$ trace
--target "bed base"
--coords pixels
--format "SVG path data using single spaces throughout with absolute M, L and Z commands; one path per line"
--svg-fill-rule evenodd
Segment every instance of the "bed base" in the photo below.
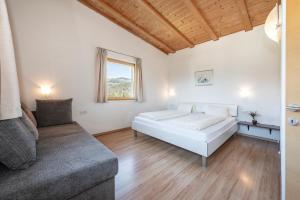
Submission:
M 201 166 L 207 168 L 208 166 L 208 158 L 204 156 L 201 156 L 202 161 Z M 133 131 L 134 137 L 137 138 L 137 135 L 138 131 L 134 130 Z
M 202 160 L 202 164 L 201 162 L 202 167 L 203 167 L 207 168 L 208 166 L 208 158 L 204 156 L 201 156 Z
M 137 136 L 137 131 L 136 130 L 132 130 L 135 132 L 133 132 L 134 134 L 135 139 Z
M 182 136 L 183 135 L 178 135 L 175 133 L 170 132 L 166 130 L 162 130 L 139 122 L 133 121 L 132 124 L 132 128 L 134 131 L 134 137 L 137 137 L 137 132 L 139 132 L 161 140 L 174 145 L 190 151 L 193 152 L 202 156 L 202 167 L 208 167 L 208 157 L 213 153 L 225 142 L 233 135 L 237 132 L 238 128 L 237 124 L 235 124 L 231 127 L 226 130 L 225 132 L 209 142 L 198 141 L 191 138 Z

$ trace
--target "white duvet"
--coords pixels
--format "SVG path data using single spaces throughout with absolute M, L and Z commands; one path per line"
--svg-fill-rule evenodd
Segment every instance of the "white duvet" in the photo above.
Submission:
M 227 117 L 219 116 L 208 115 L 200 113 L 195 113 L 197 114 L 190 114 L 186 116 L 166 120 L 163 122 L 167 125 L 183 128 L 197 130 L 202 130 L 209 127 L 214 125 L 225 120 L 226 118 Z
M 147 112 L 139 114 L 139 116 L 150 119 L 155 120 L 165 120 L 180 117 L 186 116 L 190 114 L 190 113 L 180 111 L 176 110 L 161 110 L 163 111 Z

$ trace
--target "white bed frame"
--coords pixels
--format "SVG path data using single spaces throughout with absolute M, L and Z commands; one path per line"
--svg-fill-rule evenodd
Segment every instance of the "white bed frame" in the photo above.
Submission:
M 137 131 L 169 143 L 180 147 L 190 151 L 198 154 L 202 156 L 202 166 L 207 167 L 208 163 L 207 162 L 207 158 L 213 153 L 226 141 L 235 133 L 237 132 L 238 128 L 237 124 L 235 124 L 229 128 L 222 134 L 217 137 L 211 141 L 207 143 L 207 142 L 196 141 L 188 137 L 184 137 L 184 135 L 178 135 L 168 131 L 162 130 L 158 128 L 145 123 L 138 122 L 134 120 L 132 123 L 132 128 L 134 132 L 135 137 L 137 137 Z M 223 107 L 227 107 L 231 116 L 236 118 L 238 111 L 237 105 L 215 104 L 199 103 L 195 103 L 195 112 L 202 112 L 205 105 L 211 105 Z

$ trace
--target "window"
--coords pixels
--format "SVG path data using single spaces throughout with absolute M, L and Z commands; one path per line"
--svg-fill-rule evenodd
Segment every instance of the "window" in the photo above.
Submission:
M 107 64 L 106 62 L 107 70 L 107 80 L 106 78 L 107 84 L 107 94 L 108 100 L 135 100 L 135 64 L 111 58 L 107 58 Z

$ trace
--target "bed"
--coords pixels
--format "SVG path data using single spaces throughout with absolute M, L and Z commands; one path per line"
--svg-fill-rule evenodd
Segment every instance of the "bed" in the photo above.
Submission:
M 161 140 L 193 152 L 202 156 L 202 166 L 207 167 L 207 158 L 212 154 L 227 140 L 235 133 L 237 132 L 238 128 L 236 117 L 237 117 L 237 105 L 213 104 L 194 103 L 192 104 L 178 105 L 178 109 L 174 110 L 168 110 L 153 112 L 141 113 L 135 117 L 132 123 L 132 128 L 136 137 L 138 132 L 142 133 Z

